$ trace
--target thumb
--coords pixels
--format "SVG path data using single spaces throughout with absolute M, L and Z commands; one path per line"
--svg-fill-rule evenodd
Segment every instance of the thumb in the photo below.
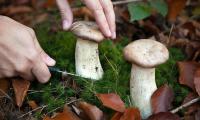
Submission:
M 59 8 L 62 19 L 62 26 L 64 30 L 68 30 L 70 28 L 73 21 L 73 15 L 71 9 L 67 0 L 56 0 L 58 7 Z

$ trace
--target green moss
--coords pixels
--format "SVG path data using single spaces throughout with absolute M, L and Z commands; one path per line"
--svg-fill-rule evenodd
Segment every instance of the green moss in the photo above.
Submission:
M 170 48 L 169 51 L 170 51 L 170 55 L 169 59 L 166 63 L 159 66 L 156 70 L 156 82 L 158 87 L 164 84 L 168 84 L 169 86 L 173 88 L 175 94 L 175 98 L 174 102 L 175 106 L 180 105 L 180 104 L 183 100 L 184 97 L 188 94 L 189 90 L 185 87 L 179 84 L 178 81 L 178 75 L 179 77 L 178 69 L 176 63 L 178 61 L 183 61 L 186 57 L 182 52 L 180 49 L 176 48 Z
M 109 93 L 114 92 L 121 96 L 122 100 L 126 103 L 126 106 L 130 106 L 129 99 L 129 84 L 131 65 L 123 59 L 122 52 L 123 48 L 129 43 L 129 39 L 124 38 L 116 44 L 115 44 L 109 40 L 105 41 L 99 46 L 100 52 L 100 59 L 105 73 L 103 79 L 99 81 L 95 82 L 86 79 L 74 77 L 74 79 L 80 88 L 82 90 L 78 91 L 69 87 L 63 87 L 62 83 L 59 79 L 55 78 L 51 78 L 50 82 L 44 85 L 34 82 L 31 89 L 43 91 L 35 93 L 28 95 L 29 99 L 33 99 L 39 101 L 40 105 L 49 105 L 45 110 L 50 111 L 58 107 L 63 106 L 64 103 L 68 101 L 70 97 L 77 97 L 89 102 L 98 106 L 108 113 L 110 110 L 104 108 L 99 101 L 95 96 L 96 93 Z M 58 32 L 50 33 L 48 26 L 50 26 L 49 22 L 36 27 L 36 33 L 39 41 L 44 50 L 57 61 L 56 67 L 64 68 L 71 73 L 75 73 L 75 65 L 74 54 L 76 38 L 69 32 Z M 156 81 L 158 86 L 160 86 L 167 83 L 174 89 L 175 93 L 175 103 L 176 107 L 182 101 L 184 96 L 188 93 L 187 89 L 178 84 L 177 80 L 178 76 L 178 71 L 176 65 L 176 61 L 184 60 L 185 56 L 183 54 L 179 49 L 175 48 L 170 48 L 170 59 L 164 64 L 159 66 L 156 70 Z

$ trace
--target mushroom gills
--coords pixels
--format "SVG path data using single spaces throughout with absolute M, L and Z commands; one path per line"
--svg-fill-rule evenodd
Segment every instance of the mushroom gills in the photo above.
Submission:
M 85 40 L 78 38 L 77 41 L 76 45 L 75 58 L 76 70 L 76 74 L 77 74 L 85 78 L 88 78 L 94 80 L 98 80 L 102 78 L 103 74 L 103 70 L 99 59 L 98 44 L 98 43 L 92 41 L 86 40 Z

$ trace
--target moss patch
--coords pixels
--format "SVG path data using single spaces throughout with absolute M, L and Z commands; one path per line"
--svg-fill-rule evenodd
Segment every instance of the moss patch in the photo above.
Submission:
M 74 77 L 73 79 L 75 80 L 80 89 L 79 90 L 68 87 L 64 87 L 62 83 L 59 79 L 55 78 L 51 78 L 50 82 L 46 84 L 39 84 L 36 82 L 33 83 L 31 89 L 39 91 L 28 95 L 28 99 L 33 99 L 39 101 L 40 105 L 44 104 L 49 106 L 44 109 L 48 112 L 55 109 L 55 108 L 60 107 L 69 100 L 70 97 L 77 97 L 96 105 L 103 109 L 106 113 L 107 112 L 111 111 L 105 108 L 104 108 L 95 96 L 95 93 L 107 93 L 114 92 L 120 95 L 122 99 L 126 104 L 128 106 L 130 106 L 129 99 L 129 84 L 131 65 L 123 59 L 122 53 L 122 49 L 131 41 L 125 38 L 119 42 L 115 44 L 109 40 L 105 41 L 99 46 L 100 50 L 100 59 L 105 72 L 103 79 L 99 81 L 95 82 L 86 79 Z M 45 23 L 36 27 L 36 33 L 39 41 L 44 50 L 57 61 L 56 67 L 63 68 L 72 73 L 75 73 L 75 65 L 74 54 L 76 38 L 69 32 L 49 32 L 49 23 Z M 185 59 L 184 55 L 179 49 L 175 48 L 170 48 L 170 59 L 164 64 L 159 66 L 156 70 L 156 81 L 158 86 L 160 86 L 167 83 L 174 89 L 176 98 L 174 104 L 175 106 L 179 105 L 183 98 L 188 92 L 187 89 L 178 84 L 177 80 L 178 76 L 178 72 L 176 64 L 176 61 L 180 61 Z

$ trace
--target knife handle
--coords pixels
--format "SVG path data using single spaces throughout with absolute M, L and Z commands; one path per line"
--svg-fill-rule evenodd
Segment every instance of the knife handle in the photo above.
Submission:
M 60 69 L 55 67 L 49 66 L 48 67 L 49 71 L 53 73 L 56 72 L 56 73 L 60 71 Z

